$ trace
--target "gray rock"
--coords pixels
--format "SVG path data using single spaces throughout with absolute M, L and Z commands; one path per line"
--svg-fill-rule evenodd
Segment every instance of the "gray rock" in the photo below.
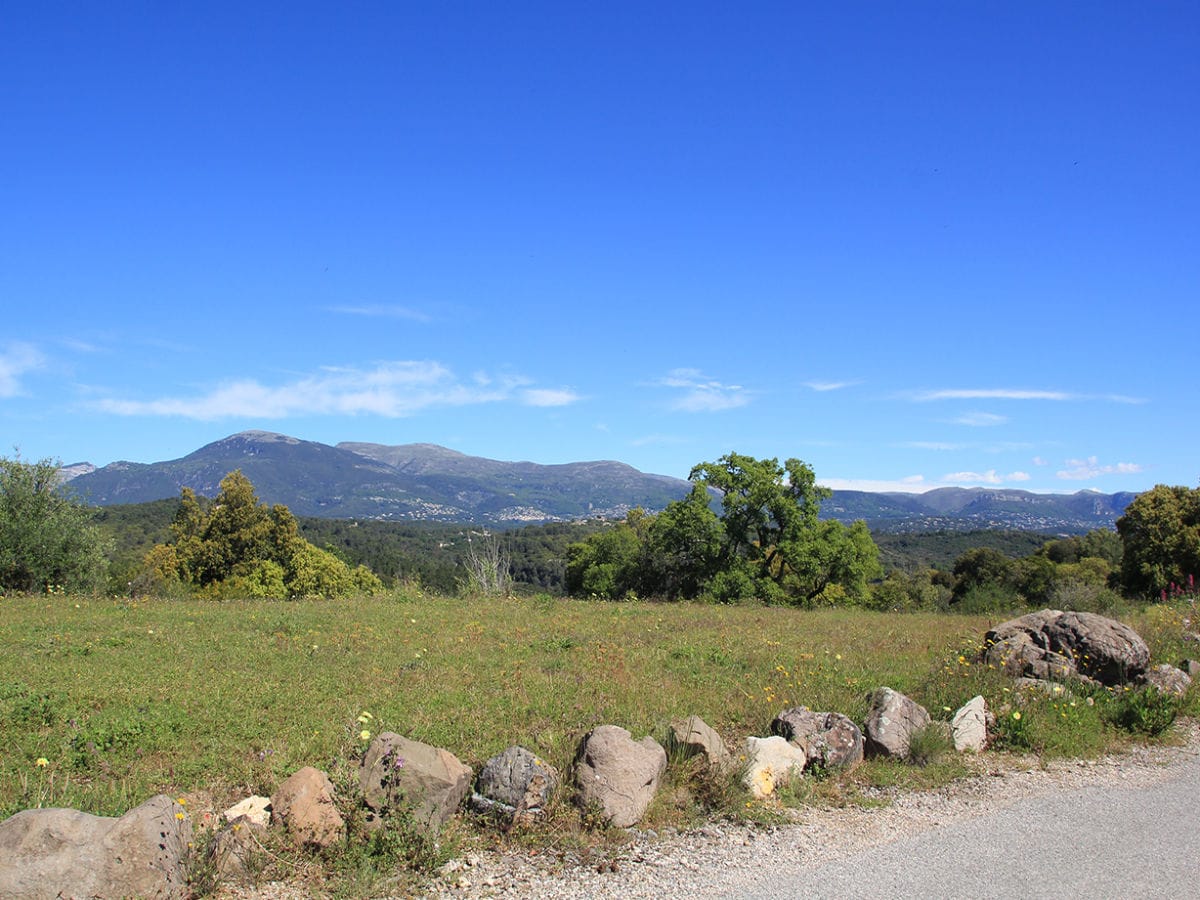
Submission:
M 698 716 L 694 715 L 671 723 L 668 738 L 670 749 L 684 758 L 700 755 L 704 757 L 710 767 L 725 768 L 730 764 L 731 756 L 722 737 Z
M 515 821 L 526 821 L 544 811 L 560 784 L 559 775 L 553 767 L 525 748 L 514 746 L 491 758 L 482 766 L 476 781 L 476 792 L 472 797 L 472 805 L 482 810 L 503 812 Z
M 1173 666 L 1164 664 L 1148 669 L 1140 679 L 1142 683 L 1153 686 L 1163 693 L 1181 697 L 1187 692 L 1192 683 L 1192 678 L 1185 672 Z
M 109 897 L 180 898 L 187 896 L 186 861 L 192 826 L 182 807 L 166 795 L 158 795 L 118 818 L 95 816 L 71 809 L 36 809 L 23 811 L 0 823 L 0 897 L 16 900 L 50 900 L 61 897 Z
M 667 757 L 664 749 L 649 736 L 636 743 L 628 731 L 616 725 L 601 725 L 589 732 L 581 741 L 576 761 L 576 782 L 581 803 L 585 805 L 596 805 L 609 823 L 618 827 L 630 827 L 641 819 L 657 791 L 659 781 L 666 769 Z
M 1003 669 L 1013 676 L 1025 676 L 1053 680 L 1079 678 L 1111 686 L 1128 683 L 1137 679 L 1149 665 L 1149 648 L 1137 633 L 1124 624 L 1097 614 L 1082 612 L 1066 612 L 1047 609 L 1001 623 L 985 635 L 985 658 L 988 663 Z
M 808 761 L 806 750 L 779 735 L 765 738 L 748 737 L 745 744 L 746 768 L 742 781 L 756 799 L 766 799 L 774 795 L 778 789 L 793 779 L 801 776 Z
M 336 795 L 332 784 L 326 774 L 312 767 L 304 767 L 285 780 L 271 796 L 272 820 L 280 824 L 296 844 L 321 848 L 330 846 L 341 840 L 345 833 L 345 823 L 336 806 Z
M 446 750 L 406 738 L 396 733 L 386 732 L 377 736 L 371 743 L 360 766 L 359 785 L 368 806 L 378 814 L 408 807 L 418 825 L 436 833 L 458 809 L 469 794 L 473 774 L 471 769 Z
M 1186 659 L 1181 662 L 1180 667 L 1190 678 L 1195 679 L 1200 676 L 1200 661 L 1192 659 Z
M 216 833 L 210 846 L 210 857 L 220 880 L 242 882 L 252 880 L 260 867 L 259 861 L 265 858 L 262 842 L 267 832 L 267 826 L 245 814 L 231 818 L 226 825 Z
M 956 752 L 982 752 L 987 744 L 987 709 L 986 702 L 982 696 L 975 696 L 955 712 L 950 724 L 953 742 Z
M 852 769 L 862 761 L 864 753 L 864 739 L 861 731 L 855 723 L 845 715 L 833 712 L 814 712 L 803 706 L 785 710 L 778 714 L 771 724 L 771 732 L 806 750 L 808 764 L 827 768 Z
M 906 696 L 887 687 L 881 687 L 872 692 L 868 697 L 869 710 L 865 722 L 865 748 L 868 755 L 904 759 L 908 756 L 910 739 L 913 733 L 927 726 L 931 720 L 927 710 Z

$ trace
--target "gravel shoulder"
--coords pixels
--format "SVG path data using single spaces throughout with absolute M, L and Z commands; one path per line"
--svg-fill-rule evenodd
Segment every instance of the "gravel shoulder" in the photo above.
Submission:
M 1177 745 L 1135 746 L 1122 753 L 1093 760 L 1063 760 L 1042 764 L 1035 759 L 986 754 L 975 759 L 978 773 L 933 791 L 881 792 L 888 805 L 870 808 L 803 808 L 792 812 L 795 823 L 767 828 L 716 822 L 690 832 L 662 836 L 636 832 L 630 843 L 589 864 L 569 855 L 481 852 L 450 862 L 427 886 L 424 896 L 448 900 L 455 898 L 517 897 L 547 900 L 604 896 L 664 900 L 702 896 L 750 896 L 761 872 L 786 866 L 793 878 L 866 851 L 943 826 L 968 821 L 1027 800 L 1058 797 L 1096 785 L 1143 789 L 1167 781 L 1187 766 L 1200 764 L 1200 723 L 1190 721 L 1179 728 Z M 298 885 L 272 884 L 253 890 L 228 888 L 219 895 L 224 900 L 296 900 L 314 895 Z

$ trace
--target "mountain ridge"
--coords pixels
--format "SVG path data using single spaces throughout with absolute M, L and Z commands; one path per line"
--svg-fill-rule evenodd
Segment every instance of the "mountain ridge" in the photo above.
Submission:
M 250 429 L 213 442 L 179 459 L 154 463 L 119 461 L 97 469 L 83 462 L 62 469 L 64 479 L 81 500 L 99 506 L 144 502 L 176 496 L 184 486 L 211 497 L 227 472 L 239 468 L 253 483 L 261 500 L 285 505 L 298 515 L 332 518 L 458 522 L 507 526 L 538 522 L 620 517 L 637 505 L 653 512 L 686 495 L 692 485 L 681 478 L 644 473 L 625 463 L 603 460 L 547 465 L 525 461 L 509 462 L 472 456 L 436 444 L 416 443 L 393 445 L 351 441 L 330 445 L 266 431 Z M 1014 528 L 1049 533 L 1079 533 L 1112 526 L 1136 493 L 1103 494 L 1089 489 L 1071 494 L 1043 494 L 1009 489 L 943 487 L 920 494 L 837 491 L 822 506 L 822 517 L 844 521 L 865 520 L 872 530 L 896 532 Z

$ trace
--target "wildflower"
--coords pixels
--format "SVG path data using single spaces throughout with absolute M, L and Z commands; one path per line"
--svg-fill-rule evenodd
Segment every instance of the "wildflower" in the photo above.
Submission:
M 185 817 L 185 813 L 181 811 L 175 814 L 175 818 L 181 822 Z
M 36 760 L 35 765 L 40 768 L 46 768 L 49 764 L 49 760 L 44 757 L 40 757 Z
M 186 806 L 187 804 L 186 798 L 182 797 L 178 797 L 176 802 L 182 806 Z
M 840 660 L 842 659 L 842 655 L 840 653 L 835 655 L 835 660 L 841 661 Z
M 1012 714 L 1012 718 L 1018 722 L 1022 717 L 1020 711 L 1014 711 Z
M 372 717 L 369 713 L 365 712 L 358 716 L 356 721 L 361 724 L 366 725 L 371 721 Z
M 359 739 L 363 741 L 367 741 L 371 738 L 371 733 L 368 729 L 363 729 L 359 734 Z

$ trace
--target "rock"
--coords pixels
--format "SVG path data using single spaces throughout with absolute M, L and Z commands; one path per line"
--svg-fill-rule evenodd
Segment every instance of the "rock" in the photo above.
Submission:
M 304 767 L 285 780 L 271 796 L 272 819 L 282 825 L 294 842 L 302 846 L 327 847 L 341 840 L 345 832 L 345 822 L 336 807 L 334 787 L 326 774 L 312 767 Z
M 1173 666 L 1164 664 L 1148 669 L 1140 679 L 1141 683 L 1153 686 L 1163 693 L 1181 697 L 1187 692 L 1191 685 L 1193 679 L 1187 673 Z
M 767 738 L 747 737 L 745 745 L 747 767 L 742 781 L 756 799 L 765 799 L 774 795 L 777 790 L 793 778 L 801 776 L 808 761 L 807 752 L 802 746 L 797 746 L 781 736 L 776 735 Z
M 649 736 L 636 743 L 628 731 L 616 725 L 601 725 L 589 732 L 581 741 L 576 761 L 576 780 L 580 800 L 585 806 L 595 804 L 609 823 L 617 827 L 630 827 L 641 819 L 654 796 L 667 764 L 667 757 L 664 749 Z
M 725 768 L 730 764 L 731 756 L 722 737 L 698 716 L 694 715 L 671 723 L 668 737 L 670 749 L 684 758 L 700 755 L 704 756 L 709 766 L 715 768 Z
M 1192 659 L 1186 659 L 1181 662 L 1180 667 L 1188 676 L 1194 680 L 1200 675 L 1200 661 Z
M 1122 623 L 1094 613 L 1060 611 L 1047 609 L 1010 620 L 991 629 L 985 636 L 985 658 L 988 663 L 1004 669 L 1013 676 L 1029 676 L 1045 679 L 1079 678 L 1111 686 L 1124 684 L 1134 680 L 1144 672 L 1149 662 L 1149 648 L 1137 633 Z
M 492 811 L 500 810 L 515 823 L 528 821 L 545 810 L 560 783 L 559 775 L 555 769 L 530 751 L 515 745 L 491 758 L 482 767 L 476 780 L 476 791 L 472 798 L 472 804 L 476 809 Z
M 262 840 L 267 831 L 266 825 L 245 815 L 234 816 L 214 837 L 210 849 L 210 858 L 221 881 L 251 881 L 259 867 L 257 860 L 263 855 Z
M 228 824 L 243 816 L 253 823 L 266 827 L 270 821 L 270 798 L 255 795 L 246 798 L 223 812 L 222 815 Z
M 864 739 L 861 731 L 853 721 L 843 714 L 831 712 L 814 712 L 802 706 L 782 711 L 771 723 L 771 732 L 806 750 L 808 764 L 828 768 L 851 769 L 862 761 L 864 753 Z
M 931 720 L 927 710 L 906 696 L 887 687 L 880 687 L 868 696 L 869 709 L 865 723 L 865 750 L 868 755 L 903 759 L 908 757 L 911 734 L 929 725 Z
M 188 895 L 185 866 L 192 827 L 181 806 L 167 795 L 158 795 L 118 818 L 95 816 L 71 809 L 33 809 L 20 812 L 0 824 L 0 897 L 16 900 L 37 900 L 64 897 L 111 897 L 182 898 Z
M 473 774 L 471 769 L 448 751 L 385 731 L 372 741 L 360 766 L 359 785 L 368 806 L 378 814 L 410 807 L 415 823 L 432 832 L 437 832 L 462 804 L 469 793 Z
M 987 743 L 987 709 L 986 702 L 982 696 L 976 696 L 956 711 L 951 721 L 951 733 L 955 750 L 959 752 L 983 752 Z

